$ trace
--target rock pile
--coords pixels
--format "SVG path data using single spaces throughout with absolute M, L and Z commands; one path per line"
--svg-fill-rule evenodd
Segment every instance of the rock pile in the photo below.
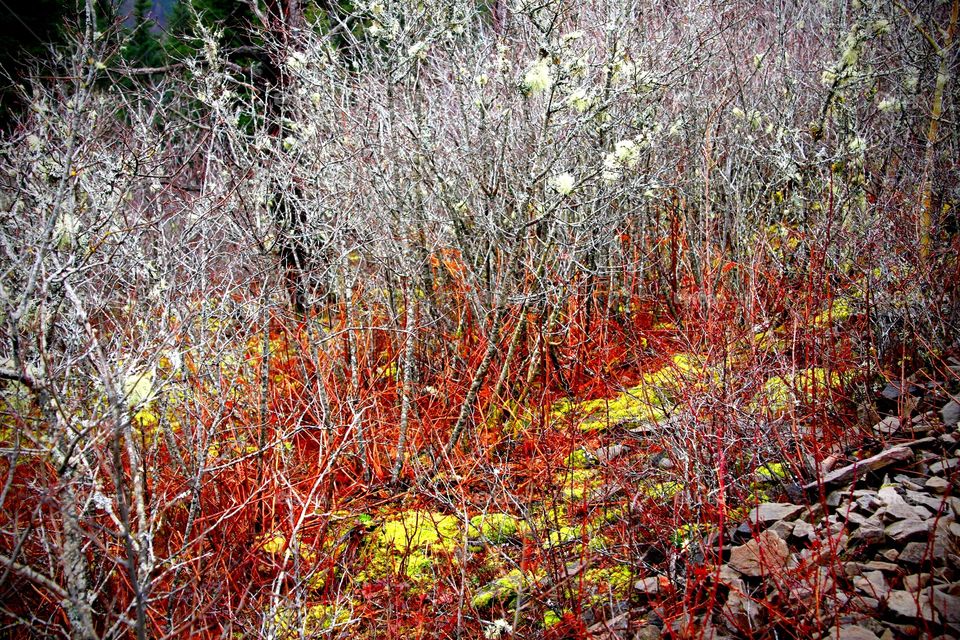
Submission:
M 703 541 L 705 555 L 722 561 L 700 568 L 715 599 L 710 614 L 676 620 L 664 627 L 659 617 L 664 612 L 654 607 L 635 638 L 676 637 L 697 628 L 696 637 L 715 638 L 807 636 L 848 640 L 925 637 L 960 638 L 960 500 L 957 495 L 959 432 L 939 424 L 936 431 L 930 424 L 923 425 L 931 435 L 886 448 L 878 454 L 829 473 L 798 490 L 793 503 L 763 503 L 754 508 L 740 526 L 722 536 L 714 534 Z M 637 593 L 650 594 L 649 581 L 638 581 Z

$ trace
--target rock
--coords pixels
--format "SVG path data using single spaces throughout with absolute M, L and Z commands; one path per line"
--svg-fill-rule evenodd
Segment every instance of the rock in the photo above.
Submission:
M 953 471 L 957 466 L 960 461 L 957 457 L 953 457 L 941 461 L 935 462 L 930 465 L 930 473 L 937 475 L 944 475 L 948 472 Z
M 901 617 L 913 619 L 921 618 L 928 621 L 938 622 L 938 616 L 934 611 L 929 598 L 925 593 L 914 594 L 903 590 L 896 590 L 890 592 L 887 602 L 888 609 Z
M 633 636 L 633 640 L 659 640 L 662 636 L 662 632 L 659 626 L 651 624 L 645 624 L 638 629 Z
M 862 477 L 869 472 L 874 472 L 896 463 L 908 461 L 914 459 L 914 454 L 911 448 L 907 446 L 898 446 L 881 452 L 873 456 L 833 471 L 827 474 L 820 480 L 804 485 L 804 489 L 808 491 L 825 486 L 837 486 L 855 478 Z
M 926 534 L 931 530 L 931 522 L 912 518 L 911 519 L 901 520 L 890 525 L 884 530 L 885 534 L 895 542 L 899 543 L 904 542 L 912 538 L 916 538 Z
M 861 510 L 867 513 L 874 513 L 884 505 L 873 490 L 865 493 L 858 492 L 854 492 L 855 500 L 856 503 Z M 857 495 L 857 493 L 861 493 L 861 495 Z
M 878 497 L 884 506 L 884 515 L 886 520 L 920 519 L 926 515 L 917 511 L 907 503 L 894 487 L 886 486 L 881 488 L 878 493 Z
M 924 561 L 927 556 L 928 546 L 926 543 L 916 542 L 909 542 L 899 553 L 892 549 L 894 558 L 897 562 L 914 565 L 918 565 Z
M 886 538 L 886 534 L 882 525 L 869 518 L 865 523 L 858 528 L 852 535 L 852 539 L 858 542 L 869 545 L 877 545 L 883 543 Z
M 814 540 L 816 536 L 814 527 L 809 522 L 799 521 L 794 524 L 792 532 L 792 536 L 798 539 L 810 541 Z
M 879 640 L 878 636 L 868 629 L 858 625 L 846 625 L 834 630 L 831 634 L 823 637 L 832 640 Z
M 932 476 L 925 482 L 925 488 L 930 491 L 939 495 L 944 495 L 950 487 L 950 483 L 944 478 L 937 476 Z
M 955 400 L 950 400 L 940 411 L 941 420 L 945 426 L 950 427 L 957 425 L 960 421 L 960 404 Z
M 739 592 L 732 591 L 725 604 L 722 611 L 723 618 L 729 629 L 734 632 L 757 629 L 761 622 L 761 608 L 756 602 Z
M 899 565 L 892 563 L 875 560 L 865 563 L 864 567 L 868 570 L 878 570 L 887 573 L 897 573 L 901 571 L 901 567 Z
M 786 543 L 772 531 L 764 531 L 758 535 L 756 539 L 751 540 L 745 544 L 732 548 L 728 564 L 733 569 L 744 575 L 757 577 L 767 573 L 780 571 L 786 566 L 790 553 Z
M 769 530 L 775 533 L 783 540 L 788 540 L 794 528 L 795 524 L 794 522 L 790 522 L 783 520 L 779 520 L 769 527 Z
M 873 430 L 878 434 L 888 436 L 893 434 L 900 430 L 901 426 L 901 422 L 899 418 L 895 416 L 887 416 L 873 426 Z
M 825 502 L 828 507 L 834 508 L 838 508 L 845 496 L 849 495 L 849 491 L 845 489 L 841 489 L 832 492 L 827 495 Z
M 658 594 L 660 589 L 660 582 L 658 576 L 653 576 L 645 578 L 639 580 L 634 583 L 634 587 L 637 592 L 643 595 L 650 596 Z
M 916 592 L 925 587 L 929 582 L 931 577 L 931 573 L 920 573 L 918 574 L 911 574 L 904 577 L 903 582 L 903 588 L 910 592 Z
M 602 464 L 607 464 L 613 460 L 623 455 L 630 450 L 627 446 L 620 444 L 613 444 L 606 447 L 602 447 L 595 452 L 594 455 L 598 462 Z
M 790 520 L 803 511 L 804 506 L 787 503 L 762 503 L 750 511 L 748 518 L 751 523 L 755 525 L 759 523 L 765 525 L 780 520 Z
M 934 513 L 938 513 L 943 506 L 943 499 L 941 498 L 932 496 L 924 491 L 911 491 L 907 490 L 905 494 L 907 502 L 917 506 L 922 506 Z M 934 475 L 931 479 L 942 479 Z
M 854 577 L 853 582 L 855 588 L 860 592 L 881 601 L 885 600 L 890 592 L 890 588 L 886 581 L 882 572 L 878 571 L 869 571 L 861 575 Z
M 955 596 L 941 590 L 933 589 L 933 604 L 934 608 L 943 618 L 947 622 L 952 623 L 956 623 L 960 622 L 960 597 Z

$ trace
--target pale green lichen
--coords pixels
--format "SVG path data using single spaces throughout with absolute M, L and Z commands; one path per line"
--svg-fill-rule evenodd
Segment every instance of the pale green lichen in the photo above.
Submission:
M 629 597 L 632 591 L 635 575 L 629 566 L 620 565 L 615 567 L 588 570 L 584 575 L 584 581 L 591 589 L 597 592 L 595 598 L 599 601 L 607 600 L 611 596 L 618 601 Z
M 789 469 L 783 463 L 769 462 L 758 467 L 755 471 L 755 476 L 759 482 L 771 482 L 777 480 L 782 480 L 789 477 Z
M 639 485 L 639 491 L 644 495 L 654 500 L 662 501 L 671 499 L 683 490 L 684 486 L 681 482 L 673 481 L 664 481 L 660 482 L 644 482 Z
M 603 480 L 598 475 L 595 470 L 589 469 L 572 469 L 559 475 L 557 479 L 561 487 L 562 494 L 565 499 L 573 501 L 581 501 L 590 496 L 591 493 L 602 485 Z

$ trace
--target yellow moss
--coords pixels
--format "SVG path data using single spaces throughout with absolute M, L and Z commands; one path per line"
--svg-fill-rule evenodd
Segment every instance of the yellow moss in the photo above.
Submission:
M 350 612 L 345 607 L 338 605 L 314 605 L 307 608 L 303 613 L 302 622 L 298 624 L 295 610 L 279 607 L 274 619 L 274 623 L 278 638 L 284 640 L 296 638 L 303 636 L 311 637 L 323 631 L 348 625 L 351 620 Z
M 471 518 L 468 529 L 468 537 L 473 538 L 484 538 L 495 544 L 503 542 L 521 533 L 525 523 L 521 520 L 511 515 L 500 513 L 493 513 L 489 514 L 482 514 Z
M 663 481 L 665 482 L 643 483 L 639 486 L 639 490 L 648 497 L 655 500 L 667 500 L 671 499 L 683 490 L 684 486 L 682 483 L 675 481 Z
M 619 565 L 615 567 L 589 570 L 584 575 L 585 582 L 594 589 L 601 592 L 597 595 L 605 601 L 611 594 L 618 601 L 629 596 L 632 591 L 635 576 L 629 566 Z
M 597 461 L 596 457 L 591 454 L 585 449 L 581 447 L 573 451 L 567 459 L 567 466 L 576 469 L 586 469 L 595 465 Z
M 598 477 L 594 469 L 574 469 L 565 472 L 558 477 L 558 481 L 562 487 L 562 493 L 565 499 L 579 501 L 589 496 L 590 492 L 602 485 L 602 478 Z
M 411 581 L 421 584 L 430 580 L 433 576 L 432 558 L 439 554 L 449 554 L 455 550 L 461 538 L 459 520 L 454 516 L 417 510 L 405 512 L 398 517 L 386 521 L 376 533 L 371 549 L 371 557 L 367 570 L 358 576 L 358 580 L 398 573 L 402 570 Z
M 476 609 L 485 609 L 496 603 L 510 604 L 516 597 L 520 589 L 526 589 L 531 582 L 535 582 L 539 578 L 534 574 L 526 574 L 519 569 L 513 569 L 504 576 L 489 583 L 480 589 L 471 600 L 472 606 Z
M 813 326 L 822 327 L 841 323 L 847 320 L 854 314 L 854 310 L 850 300 L 847 298 L 837 298 L 829 305 L 827 309 L 818 314 L 812 321 Z
M 767 482 L 779 479 L 786 479 L 789 475 L 789 470 L 781 463 L 769 462 L 756 469 L 755 474 L 756 478 L 760 481 L 767 481 Z
M 558 613 L 551 609 L 549 609 L 544 613 L 543 624 L 544 629 L 548 629 L 560 623 L 562 618 Z
M 765 406 L 771 413 L 784 413 L 793 403 L 811 402 L 830 389 L 838 389 L 848 382 L 851 378 L 850 374 L 842 375 L 836 372 L 827 373 L 823 368 L 816 367 L 799 371 L 795 374 L 790 374 L 772 377 L 766 381 L 759 395 L 751 405 L 752 411 Z
M 273 535 L 271 536 L 267 536 L 259 545 L 262 550 L 267 553 L 273 555 L 280 553 L 286 548 L 286 540 L 284 536 L 280 535 Z

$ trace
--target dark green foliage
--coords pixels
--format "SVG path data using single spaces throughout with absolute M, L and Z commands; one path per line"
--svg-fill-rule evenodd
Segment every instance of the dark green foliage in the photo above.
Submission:
M 152 0 L 136 0 L 134 8 L 134 23 L 133 32 L 124 50 L 127 61 L 139 67 L 155 67 L 163 64 L 165 56 L 159 40 L 155 32 L 156 25 L 151 14 L 153 6 Z

